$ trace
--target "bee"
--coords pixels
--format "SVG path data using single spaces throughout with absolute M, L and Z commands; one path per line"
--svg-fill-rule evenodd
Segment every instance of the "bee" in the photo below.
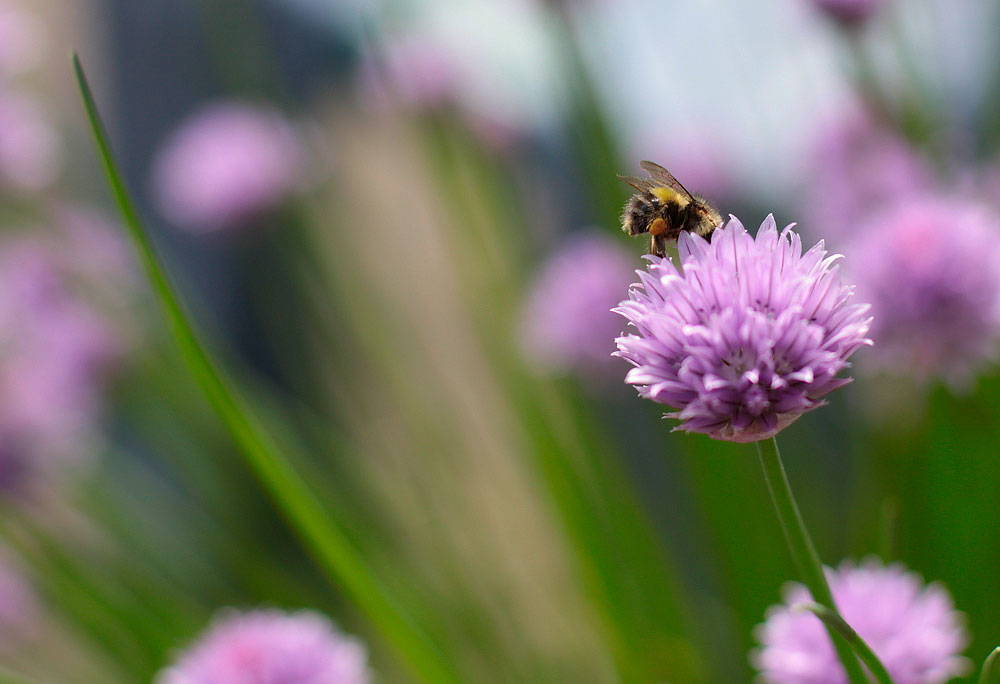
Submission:
M 704 201 L 688 192 L 676 178 L 663 167 L 650 161 L 642 161 L 639 166 L 650 175 L 649 179 L 618 175 L 619 179 L 640 191 L 631 197 L 625 205 L 622 216 L 622 229 L 631 236 L 647 233 L 651 236 L 650 253 L 663 257 L 668 243 L 677 239 L 682 229 L 707 238 L 722 222 L 721 215 Z

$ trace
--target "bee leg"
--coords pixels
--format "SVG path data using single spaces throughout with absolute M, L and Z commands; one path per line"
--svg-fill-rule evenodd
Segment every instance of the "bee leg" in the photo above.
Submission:
M 658 217 L 649 224 L 648 231 L 654 238 L 658 237 L 666 233 L 668 228 L 666 222 L 662 217 Z

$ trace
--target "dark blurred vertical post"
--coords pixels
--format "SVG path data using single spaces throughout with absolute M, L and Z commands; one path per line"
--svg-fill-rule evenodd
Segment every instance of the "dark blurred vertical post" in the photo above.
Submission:
M 267 241 L 188 234 L 161 221 L 151 204 L 149 171 L 158 146 L 185 116 L 210 99 L 222 97 L 279 99 L 278 105 L 288 109 L 308 99 L 317 86 L 334 89 L 354 54 L 346 38 L 310 25 L 273 3 L 234 0 L 103 0 L 102 5 L 108 26 L 109 80 L 112 86 L 114 109 L 108 116 L 119 129 L 116 135 L 123 170 L 156 241 L 181 285 L 201 307 L 200 318 L 232 344 L 253 367 L 280 380 L 280 375 L 255 316 L 254 278 L 267 281 L 266 274 L 255 273 L 269 250 Z

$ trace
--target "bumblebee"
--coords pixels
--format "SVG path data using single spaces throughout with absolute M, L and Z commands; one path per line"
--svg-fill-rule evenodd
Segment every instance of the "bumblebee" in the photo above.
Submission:
M 640 191 L 628 200 L 622 213 L 622 229 L 631 236 L 647 233 L 651 236 L 650 253 L 663 257 L 668 243 L 677 239 L 682 229 L 707 238 L 722 222 L 721 215 L 704 201 L 688 192 L 673 175 L 661 166 L 649 161 L 642 161 L 639 166 L 650 175 L 649 179 L 618 175 L 619 179 Z

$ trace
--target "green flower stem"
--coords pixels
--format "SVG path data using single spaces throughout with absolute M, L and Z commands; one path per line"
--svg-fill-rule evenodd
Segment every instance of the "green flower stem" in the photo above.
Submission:
M 430 684 L 458 684 L 459 680 L 445 657 L 427 635 L 403 610 L 374 576 L 364 559 L 343 531 L 329 517 L 328 513 L 269 433 L 265 430 L 200 341 L 162 267 L 128 194 L 116 165 L 90 88 L 78 57 L 74 55 L 75 72 L 94 138 L 109 184 L 154 290 L 163 308 L 184 361 L 237 444 L 247 463 L 283 515 L 336 587 L 351 597 L 403 659 L 420 681 Z
M 805 603 L 796 608 L 811 612 L 824 621 L 827 626 L 833 629 L 845 639 L 873 675 L 878 684 L 893 684 L 893 681 L 885 667 L 871 648 L 860 636 L 839 614 L 827 607 L 814 603 Z
M 804 583 L 817 603 L 836 612 L 836 608 L 817 553 L 805 526 L 800 512 L 794 498 L 781 460 L 776 440 L 756 441 L 760 461 L 772 500 L 795 564 Z M 868 680 L 864 674 L 858 661 L 848 645 L 840 638 L 832 627 L 827 626 L 828 631 L 851 684 L 867 684 Z

